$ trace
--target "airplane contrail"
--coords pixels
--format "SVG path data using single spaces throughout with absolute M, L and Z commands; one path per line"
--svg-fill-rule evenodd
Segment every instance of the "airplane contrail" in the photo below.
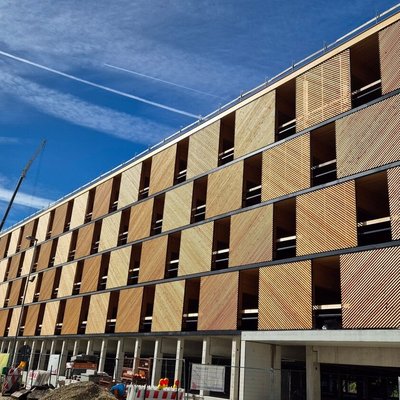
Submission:
M 157 81 L 174 86 L 205 95 L 221 99 L 223 99 L 223 97 L 212 94 L 195 89 L 182 85 L 172 82 L 168 81 L 158 78 L 154 77 L 128 69 L 105 63 L 104 65 L 111 68 L 122 71 L 132 74 L 150 79 Z
M 64 77 L 99 89 L 112 93 L 154 106 L 163 109 L 176 113 L 197 119 L 200 117 L 196 115 L 182 110 L 181 110 L 159 103 L 155 102 L 127 93 L 102 85 L 77 77 L 73 75 L 69 74 L 63 72 L 31 61 L 11 54 L 0 50 L 0 55 L 7 57 L 12 59 L 35 67 Z

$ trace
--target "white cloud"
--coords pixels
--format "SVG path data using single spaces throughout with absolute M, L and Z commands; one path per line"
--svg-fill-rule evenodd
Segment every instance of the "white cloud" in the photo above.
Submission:
M 19 205 L 36 209 L 41 209 L 47 206 L 54 201 L 49 199 L 30 195 L 22 192 L 18 192 L 14 201 L 14 203 Z M 10 201 L 13 191 L 5 188 L 0 185 L 0 200 L 7 203 Z
M 19 143 L 19 139 L 14 137 L 10 137 L 0 136 L 0 144 L 15 144 Z

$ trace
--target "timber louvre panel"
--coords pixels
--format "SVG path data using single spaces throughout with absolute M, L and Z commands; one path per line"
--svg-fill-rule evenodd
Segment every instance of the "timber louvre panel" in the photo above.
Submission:
M 400 160 L 400 108 L 399 104 L 400 100 L 400 95 L 396 95 L 336 121 L 337 170 L 337 174 L 338 178 L 347 176 L 389 163 Z
M 122 172 L 121 177 L 121 182 L 119 195 L 118 202 L 118 209 L 132 203 L 136 202 L 138 200 L 138 196 L 140 181 L 142 167 L 142 163 L 140 163 Z
M 191 178 L 206 172 L 215 168 L 218 166 L 219 138 L 220 128 L 220 120 L 219 120 L 189 136 L 187 171 L 187 179 Z
M 21 311 L 21 307 L 16 307 L 18 308 L 13 308 L 12 311 L 11 321 L 10 322 L 8 335 L 9 337 L 13 336 L 17 336 L 17 333 L 18 323 Z
M 310 133 L 306 134 L 273 147 L 263 152 L 262 173 L 262 201 L 266 201 L 310 187 Z
M 31 240 L 26 238 L 26 237 L 30 237 L 34 236 L 34 234 L 35 224 L 36 220 L 32 220 L 29 222 L 24 226 L 22 239 L 21 242 L 21 250 L 24 250 L 30 247 Z
M 27 308 L 27 313 L 26 315 L 24 328 L 23 332 L 23 336 L 34 336 L 36 332 L 36 328 L 38 320 L 40 308 L 41 304 L 34 304 L 36 305 L 32 305 Z
M 389 200 L 391 220 L 392 236 L 392 240 L 400 240 L 400 167 L 396 168 L 390 169 L 387 171 L 388 181 Z
M 156 154 L 152 158 L 151 171 L 150 178 L 149 195 L 156 193 L 165 189 L 173 185 L 174 183 L 175 168 L 175 164 L 177 148 L 177 144 L 175 144 Z
M 131 332 L 138 332 L 139 330 L 142 303 L 143 291 L 143 287 L 139 287 L 137 288 L 133 288 L 121 290 L 119 294 L 119 298 L 117 316 L 115 331 L 116 333 Z
M 52 302 L 46 303 L 43 319 L 42 326 L 40 333 L 41 336 L 52 335 L 54 335 L 60 303 L 59 301 L 56 301 Z M 74 313 L 79 315 L 78 309 L 76 309 L 72 311 L 74 312 Z
M 84 293 L 96 291 L 98 287 L 99 277 L 101 268 L 101 264 L 102 256 L 100 255 L 85 259 L 82 271 L 82 277 L 80 291 L 81 294 Z
M 237 110 L 236 110 L 234 159 L 240 157 L 274 142 L 275 130 L 275 89 Z
M 96 186 L 93 207 L 92 216 L 92 220 L 102 216 L 108 213 L 110 207 L 112 188 L 113 182 L 113 178 L 112 178 Z
M 229 256 L 229 266 L 236 266 L 248 264 L 268 261 L 272 260 L 273 242 L 273 233 L 272 229 L 273 213 L 273 205 L 269 205 L 244 212 L 231 216 L 231 221 L 230 240 L 229 247 L 230 251 Z
M 8 254 L 6 255 L 10 256 L 16 253 L 18 241 L 21 229 L 22 228 L 18 228 L 11 232 L 11 236 L 8 248 Z
M 47 300 L 51 299 L 54 285 L 54 281 L 56 274 L 56 269 L 54 268 L 50 270 L 43 273 L 42 278 L 39 297 L 39 301 Z
M 99 252 L 110 248 L 116 247 L 118 242 L 119 229 L 120 225 L 121 217 L 121 212 L 117 212 L 104 218 L 102 221 L 100 236 L 99 243 Z
M 70 228 L 71 229 L 75 228 L 83 224 L 84 224 L 88 198 L 89 197 L 89 193 L 88 191 L 74 198 L 73 206 L 71 215 Z
M 344 255 L 340 256 L 341 286 L 343 313 L 343 328 L 360 328 L 364 329 L 387 328 L 400 328 L 400 276 L 399 271 L 400 247 L 391 247 Z
M 58 238 L 57 246 L 54 263 L 56 265 L 61 264 L 67 262 L 68 258 L 71 241 L 72 236 L 72 232 L 70 232 L 63 235 Z
M 19 279 L 9 283 L 11 284 L 11 288 L 9 296 L 9 301 L 8 305 L 10 306 L 14 306 L 17 305 L 20 299 L 20 296 L 23 279 Z
M 88 334 L 101 333 L 105 332 L 107 316 L 110 293 L 103 293 L 99 294 L 91 295 L 88 316 L 87 324 L 85 333 Z
M 66 300 L 65 310 L 64 315 L 62 328 L 61 333 L 62 335 L 69 334 L 77 334 L 79 326 L 80 312 L 82 305 L 83 297 L 76 298 L 71 298 Z
M 58 290 L 57 297 L 63 297 L 72 295 L 75 275 L 77 266 L 76 262 L 66 265 L 63 266 L 61 272 L 59 288 Z
M 8 317 L 10 310 L 6 309 L 7 310 L 0 310 L 0 336 L 4 337 L 6 329 L 6 325 L 7 323 Z
M 5 274 L 7 269 L 8 259 L 4 259 L 0 261 L 0 283 L 4 282 L 5 280 Z M 25 261 L 26 255 L 24 258 L 24 263 Z
M 34 251 L 34 249 L 33 247 L 25 251 L 24 256 L 21 272 L 21 276 L 26 275 L 29 273 L 32 263 L 32 259 Z M 0 283 L 1 281 L 1 272 L 0 274 Z M 1 266 L 1 261 L 0 264 Z
M 8 242 L 9 234 L 6 234 L 0 238 L 0 259 L 4 257 L 5 255 L 6 250 L 8 246 Z
M 49 223 L 50 216 L 50 212 L 45 213 L 47 214 L 42 215 L 39 217 L 37 229 L 36 234 L 36 238 L 38 239 L 38 243 L 39 243 L 45 240 L 47 234 L 47 230 Z
M 345 51 L 325 61 L 296 78 L 296 131 L 299 132 L 307 128 L 351 109 L 350 67 L 350 50 L 346 49 Z
M 4 303 L 6 296 L 9 283 L 4 283 L 0 285 L 0 307 L 1 309 L 4 305 Z
M 386 94 L 400 87 L 400 43 L 399 39 L 400 35 L 400 23 L 398 20 L 397 22 L 384 29 L 379 32 L 379 49 L 381 66 L 382 88 L 382 93 Z
M 52 227 L 51 233 L 51 237 L 57 236 L 58 235 L 64 232 L 65 225 L 67 212 L 69 203 L 67 202 L 66 202 L 55 209 L 54 217 Z
M 19 265 L 21 261 L 21 253 L 19 253 L 11 257 L 10 262 L 10 264 L 8 276 L 8 280 L 16 278 L 18 273 Z
M 95 223 L 91 223 L 91 224 L 84 226 L 83 227 L 79 229 L 77 237 L 76 247 L 75 254 L 75 259 L 77 259 L 81 257 L 89 255 L 91 251 L 93 237 L 94 231 Z
M 53 239 L 48 241 L 40 245 L 40 247 L 36 270 L 39 271 L 45 269 L 49 266 L 50 261 L 50 257 L 53 243 Z
M 142 243 L 142 248 L 140 265 L 138 282 L 140 283 L 155 280 L 163 279 L 165 275 L 165 270 L 167 253 L 168 235 L 165 235 L 154 239 L 148 240 Z
M 151 332 L 168 332 L 181 331 L 182 325 L 183 306 L 185 290 L 185 280 L 169 282 L 156 285 L 155 289 L 154 306 L 153 310 Z
M 227 167 L 212 173 L 208 176 L 207 195 L 206 218 L 208 218 L 231 211 L 233 211 L 242 207 L 243 168 L 244 168 L 243 160 Z
M 106 286 L 107 289 L 116 287 L 125 286 L 127 285 L 129 269 L 130 263 L 131 247 L 124 247 L 124 248 L 113 251 L 110 254 L 110 258 Z
M 38 276 L 38 274 L 31 275 L 32 278 L 31 281 L 28 281 L 27 291 L 26 293 L 25 300 L 25 304 L 27 304 L 32 303 L 35 295 L 37 282 Z M 32 279 L 35 278 L 34 280 Z
M 193 191 L 193 181 L 184 185 L 169 191 L 165 193 L 165 198 L 162 229 L 163 232 L 184 226 L 190 224 L 191 216 L 192 199 Z
M 130 214 L 129 225 L 128 238 L 128 242 L 130 242 L 144 238 L 150 236 L 154 198 L 149 199 L 136 205 L 132 206 Z
M 237 330 L 238 304 L 239 272 L 232 272 L 216 275 L 201 277 L 198 322 L 198 330 Z M 223 287 L 223 296 L 221 296 L 221 291 Z
M 258 329 L 263 330 L 308 329 L 312 329 L 312 292 L 311 269 L 311 260 L 304 261 L 261 268 L 259 272 L 259 317 Z

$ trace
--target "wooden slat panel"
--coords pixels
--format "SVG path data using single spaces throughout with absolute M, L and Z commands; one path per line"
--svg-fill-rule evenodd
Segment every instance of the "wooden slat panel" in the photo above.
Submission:
M 297 256 L 301 255 L 345 248 L 357 246 L 356 208 L 355 195 L 355 186 L 354 181 L 351 181 L 305 194 L 297 197 L 297 215 L 296 219 L 297 245 Z
M 102 222 L 99 244 L 99 252 L 110 248 L 116 247 L 118 242 L 118 237 L 120 225 L 121 217 L 121 212 L 118 212 L 104 218 Z
M 336 121 L 337 170 L 338 177 L 342 177 L 350 175 L 392 162 L 400 160 L 400 95 L 398 95 L 373 105 Z
M 40 334 L 41 336 L 50 335 L 54 335 L 57 318 L 60 302 L 58 301 L 53 301 L 55 302 L 50 302 L 46 304 L 43 319 L 42 328 Z M 79 309 L 75 309 L 73 312 L 79 316 Z
M 297 132 L 335 116 L 350 109 L 351 105 L 350 70 L 350 52 L 348 49 L 343 52 L 335 56 L 302 74 L 296 78 L 296 128 Z
M 239 157 L 261 148 L 269 144 L 274 142 L 275 126 L 275 91 L 272 91 L 255 100 L 236 111 L 235 134 L 235 144 L 234 153 L 235 159 Z
M 229 266 L 236 266 L 272 260 L 273 235 L 272 228 L 273 205 L 266 206 L 231 216 L 231 228 L 229 248 L 230 248 L 229 261 Z
M 178 275 L 180 276 L 203 272 L 210 271 L 211 266 L 213 239 L 213 222 L 186 229 L 181 232 L 181 239 L 179 260 Z
M 149 236 L 150 234 L 151 227 L 154 198 L 149 199 L 136 205 L 131 208 L 130 217 L 128 237 L 128 242 L 138 240 Z
M 11 284 L 11 288 L 9 298 L 9 306 L 14 306 L 18 303 L 20 296 L 22 284 L 23 279 L 19 279 L 9 283 Z
M 152 158 L 151 172 L 150 179 L 149 195 L 156 193 L 165 189 L 173 185 L 174 181 L 175 169 L 175 162 L 176 156 L 177 144 L 175 144 L 154 155 Z
M 50 212 L 45 213 L 47 214 L 42 215 L 39 217 L 37 229 L 36 234 L 36 239 L 37 237 L 39 243 L 45 240 L 47 232 L 49 221 L 50 216 Z
M 274 198 L 288 194 L 310 187 L 310 135 L 306 134 L 286 142 L 267 150 L 263 153 L 262 174 L 262 201 L 266 201 Z
M 55 256 L 55 260 L 54 264 L 56 265 L 61 264 L 67 262 L 70 246 L 72 236 L 72 232 L 70 232 L 63 235 L 58 238 L 57 246 Z
M 138 279 L 139 283 L 154 280 L 163 279 L 165 274 L 166 258 L 167 254 L 167 250 L 168 236 L 166 235 L 154 239 L 143 242 L 142 247 L 139 275 Z
M 4 303 L 6 296 L 9 283 L 5 283 L 0 285 L 0 307 L 1 309 L 4 305 Z
M 51 237 L 57 236 L 58 235 L 64 232 L 65 225 L 66 221 L 66 216 L 68 208 L 68 202 L 66 202 L 55 209 L 55 211 L 52 228 Z
M 25 304 L 28 304 L 33 302 L 38 277 L 37 275 L 39 274 L 34 274 L 32 275 L 31 276 L 31 281 L 28 281 L 28 285 L 26 294 L 25 299 Z
M 82 307 L 82 303 L 83 297 L 79 297 L 77 298 L 72 298 L 66 300 L 63 322 L 61 333 L 62 335 L 69 334 L 77 334 L 79 326 L 80 311 Z
M 389 199 L 391 220 L 392 236 L 393 240 L 400 240 L 400 167 L 387 170 L 388 182 Z
M 96 291 L 98 286 L 100 272 L 102 255 L 91 257 L 84 260 L 84 264 L 82 274 L 82 278 L 80 290 L 80 293 L 84 293 L 89 292 Z
M 0 238 L 0 259 L 4 257 L 8 248 L 8 243 L 9 235 L 11 234 L 6 234 Z
M 20 262 L 21 262 L 21 253 L 19 253 L 11 257 L 9 270 L 8 277 L 9 280 L 12 279 L 16 278 L 17 276 L 18 271 Z
M 8 254 L 6 255 L 10 256 L 16 253 L 16 249 L 17 247 L 18 241 L 20 234 L 21 228 L 18 228 L 11 232 L 11 237 L 10 242 L 8 248 Z
M 111 252 L 107 279 L 106 288 L 111 288 L 123 286 L 127 285 L 128 276 L 130 261 L 131 247 L 125 247 Z
M 32 260 L 34 249 L 35 248 L 31 248 L 25 251 L 25 253 L 22 267 L 21 274 L 22 276 L 28 274 L 32 264 Z M 0 277 L 0 282 L 1 280 L 1 275 Z M 1 262 L 0 264 L 1 266 Z
M 34 236 L 34 232 L 35 224 L 36 220 L 31 220 L 31 221 L 27 223 L 24 227 L 23 234 L 21 242 L 21 250 L 24 250 L 30 247 L 30 240 L 25 238 L 28 236 Z
M 100 184 L 96 187 L 92 215 L 92 220 L 93 220 L 108 213 L 109 211 L 111 198 L 113 179 L 110 179 Z
M 53 242 L 54 241 L 50 240 L 40 245 L 39 255 L 37 265 L 37 270 L 42 270 L 47 268 L 49 264 L 50 260 L 51 251 L 53 243 Z
M 117 317 L 116 325 L 115 330 L 116 333 L 131 332 L 137 332 L 139 331 L 143 291 L 143 287 L 139 287 L 137 288 L 132 288 L 120 291 L 119 297 Z
M 118 207 L 120 208 L 137 201 L 142 167 L 142 163 L 133 166 L 121 174 L 121 183 L 120 187 L 118 203 Z
M 153 332 L 168 332 L 181 331 L 182 325 L 183 304 L 185 291 L 185 280 L 170 282 L 156 285 L 151 330 Z
M 181 227 L 190 223 L 191 216 L 191 212 L 193 188 L 193 182 L 191 182 L 172 190 L 168 191 L 165 196 L 162 232 L 166 231 L 180 227 Z
M 399 271 L 400 247 L 382 249 L 343 255 L 340 258 L 342 300 L 343 312 L 342 322 L 343 328 L 357 329 L 400 328 L 400 276 Z
M 212 217 L 221 214 L 241 208 L 242 204 L 243 169 L 243 161 L 242 161 L 210 174 L 208 178 L 207 193 L 207 197 L 206 218 Z
M 4 259 L 0 261 L 0 283 L 5 281 L 5 274 L 7 269 L 8 259 Z
M 86 256 L 90 254 L 93 237 L 95 224 L 91 223 L 79 229 L 77 239 L 75 255 L 75 259 L 77 259 L 81 257 Z
M 7 324 L 8 316 L 10 311 L 11 310 L 8 309 L 4 310 L 0 310 L 0 336 L 4 337 Z
M 17 334 L 17 331 L 19 319 L 21 311 L 21 307 L 17 307 L 12 309 L 12 314 L 10 324 L 10 328 L 8 334 L 9 337 L 14 336 Z
M 187 171 L 187 178 L 191 178 L 198 175 L 206 172 L 217 167 L 218 165 L 219 140 L 220 128 L 220 119 L 212 124 L 193 134 L 189 138 Z
M 74 198 L 73 208 L 72 209 L 70 225 L 70 229 L 73 229 L 83 224 L 84 223 L 87 206 L 88 196 L 89 196 L 89 192 L 85 192 Z
M 40 304 L 36 304 L 28 307 L 27 313 L 26 316 L 23 334 L 23 336 L 34 336 L 36 332 L 36 330 L 39 314 L 40 308 Z
M 198 322 L 198 330 L 237 330 L 238 296 L 239 272 L 233 272 L 210 276 L 201 277 Z M 221 290 L 223 290 L 223 294 L 221 297 Z
M 85 333 L 88 334 L 100 333 L 104 333 L 106 325 L 107 315 L 110 293 L 104 293 L 100 294 L 92 295 L 90 301 L 88 316 L 87 324 Z
M 54 281 L 56 273 L 56 269 L 54 268 L 50 270 L 43 273 L 39 297 L 39 301 L 47 300 L 51 298 L 54 285 Z
M 306 261 L 261 268 L 259 272 L 259 324 L 258 329 L 262 330 L 269 329 L 312 329 L 312 295 L 311 272 L 311 261 L 307 260 Z
M 73 264 L 68 264 L 63 266 L 61 271 L 60 282 L 57 297 L 61 297 L 68 296 L 72 295 L 73 289 L 74 280 L 77 266 L 77 263 L 71 263 Z
M 398 21 L 379 32 L 379 49 L 381 65 L 382 89 L 383 94 L 388 93 L 400 87 L 400 39 L 399 41 L 400 33 L 400 22 Z

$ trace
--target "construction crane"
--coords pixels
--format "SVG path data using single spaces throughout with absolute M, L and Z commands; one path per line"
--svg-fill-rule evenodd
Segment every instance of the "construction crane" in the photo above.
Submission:
M 31 158 L 27 163 L 20 176 L 12 196 L 10 200 L 2 220 L 0 224 L 0 231 L 1 231 L 6 220 L 13 203 L 17 193 L 25 177 L 33 162 L 41 152 L 45 146 L 46 144 L 46 140 L 42 140 L 40 144 Z

